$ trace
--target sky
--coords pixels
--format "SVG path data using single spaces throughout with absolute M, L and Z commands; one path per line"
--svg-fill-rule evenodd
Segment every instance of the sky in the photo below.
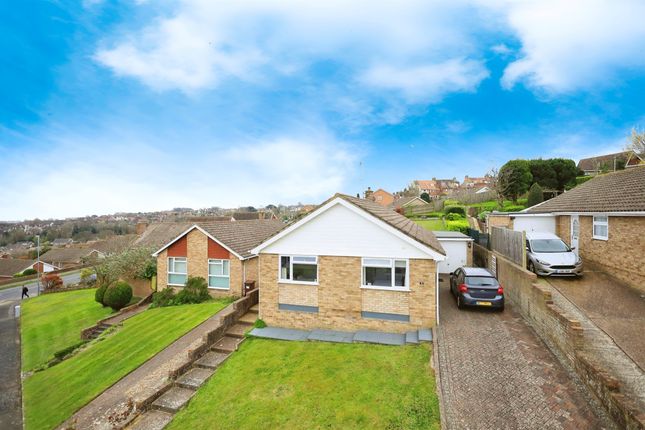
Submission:
M 577 159 L 622 150 L 632 127 L 645 127 L 645 2 L 638 0 L 452 0 L 330 0 L 310 2 L 291 0 L 28 1 L 0 3 L 0 220 L 59 218 L 131 211 L 321 202 L 337 191 L 355 195 L 368 187 L 399 191 L 414 179 L 478 177 L 513 158 L 563 157 Z

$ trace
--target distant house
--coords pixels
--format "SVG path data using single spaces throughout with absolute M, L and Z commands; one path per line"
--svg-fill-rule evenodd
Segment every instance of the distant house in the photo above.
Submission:
M 0 259 L 0 279 L 4 279 L 13 278 L 15 274 L 20 274 L 29 269 L 38 270 L 38 264 L 36 260 L 12 259 L 8 259 Z M 59 269 L 56 267 L 47 263 L 41 262 L 40 265 L 41 269 L 41 273 L 46 273 Z
M 624 168 L 629 168 L 645 164 L 645 160 L 633 151 L 625 151 L 582 159 L 578 163 L 578 169 L 583 170 L 585 175 L 595 175 L 599 173 L 620 170 Z
M 263 220 L 252 220 L 213 222 L 201 222 L 190 225 L 165 243 L 152 255 L 157 258 L 157 290 L 168 287 L 183 288 L 189 276 L 207 279 L 209 293 L 213 296 L 242 296 L 245 281 L 259 281 L 257 255 L 251 253 L 251 249 L 285 226 L 281 221 L 269 219 Z
M 450 179 L 442 179 L 432 178 L 432 180 L 415 180 L 410 184 L 410 188 L 417 190 L 419 196 L 424 193 L 427 193 L 431 198 L 436 199 L 442 196 L 448 195 L 450 193 L 459 189 L 460 185 L 456 178 Z
M 436 325 L 438 281 L 437 263 L 445 259 L 445 252 L 434 234 L 401 215 L 370 200 L 336 194 L 303 218 L 281 230 L 251 251 L 259 255 L 260 296 L 259 317 L 271 326 L 302 329 L 374 330 L 403 333 Z
M 536 219 L 550 217 L 556 233 L 580 255 L 585 263 L 589 263 L 645 292 L 644 256 L 645 252 L 645 165 L 597 176 L 571 190 L 517 214 L 511 222 L 515 224 L 521 218 L 526 225 Z
M 461 184 L 461 188 L 465 190 L 472 189 L 480 189 L 489 186 L 491 182 L 492 178 L 487 175 L 483 177 L 470 177 L 466 175 L 462 183 Z
M 233 213 L 232 218 L 233 221 L 250 220 L 262 220 L 267 219 L 276 220 L 277 216 L 272 212 L 258 211 L 256 212 L 237 212 Z
M 385 207 L 389 206 L 393 203 L 395 198 L 394 195 L 380 188 L 371 193 L 370 199 L 376 203 L 380 205 Z
M 95 249 L 89 248 L 54 248 L 41 255 L 40 260 L 44 262 L 60 268 L 67 268 L 81 265 L 90 260 L 95 259 L 100 259 L 105 257 L 105 254 Z
M 400 197 L 393 201 L 389 206 L 395 210 L 410 207 L 427 205 L 427 202 L 419 197 L 415 196 L 403 196 L 405 197 Z
M 475 194 L 479 194 L 489 192 L 493 190 L 487 186 L 483 186 L 482 188 L 477 189 L 477 191 L 475 191 Z
M 70 246 L 73 242 L 74 241 L 70 238 L 58 238 L 54 240 L 53 240 L 51 244 L 54 247 L 65 247 Z

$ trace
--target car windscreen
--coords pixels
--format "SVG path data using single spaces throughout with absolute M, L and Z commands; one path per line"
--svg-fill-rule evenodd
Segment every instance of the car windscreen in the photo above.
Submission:
M 570 251 L 567 245 L 560 239 L 536 239 L 531 241 L 531 248 L 532 252 L 541 253 L 551 253 L 566 252 Z
M 498 286 L 498 281 L 494 278 L 490 277 L 478 276 L 467 276 L 465 279 L 465 284 L 473 286 Z

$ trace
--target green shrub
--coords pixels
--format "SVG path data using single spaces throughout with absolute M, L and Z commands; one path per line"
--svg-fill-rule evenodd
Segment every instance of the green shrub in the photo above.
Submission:
M 254 328 L 263 328 L 267 327 L 267 324 L 261 319 L 257 319 L 254 324 Z
M 106 289 L 103 299 L 104 304 L 111 307 L 113 310 L 117 311 L 121 309 L 127 305 L 131 300 L 133 295 L 132 288 L 127 282 L 119 281 Z
M 13 275 L 13 278 L 19 278 L 23 276 L 23 273 L 17 273 Z
M 449 231 L 458 231 L 463 233 L 466 234 L 468 233 L 469 225 L 468 221 L 466 219 L 462 219 L 460 220 L 450 221 L 446 221 L 446 229 Z
M 580 184 L 584 183 L 593 178 L 593 176 L 580 176 L 575 178 L 576 185 L 580 185 Z
M 151 307 L 163 307 L 170 306 L 174 305 L 175 295 L 174 291 L 171 287 L 167 287 L 161 291 L 156 292 L 153 294 L 152 303 Z
M 525 209 L 525 206 L 521 205 L 508 205 L 510 206 L 506 206 L 500 211 L 503 212 L 517 212 Z
M 38 273 L 37 270 L 33 269 L 34 268 L 29 268 L 22 272 L 22 275 L 25 276 L 34 275 Z
M 104 285 L 96 289 L 95 294 L 95 301 L 105 306 L 104 301 L 104 297 L 107 287 L 108 286 Z
M 92 276 L 94 273 L 91 269 L 87 268 L 85 268 L 81 270 L 80 275 L 80 281 L 83 283 L 87 283 L 91 280 Z
M 456 213 L 449 213 L 443 218 L 447 221 L 453 221 L 460 220 L 464 219 L 464 216 L 460 214 Z
M 447 214 L 454 213 L 463 215 L 465 218 L 466 214 L 464 206 L 452 205 L 448 206 L 444 206 L 444 213 Z
M 491 212 L 487 211 L 484 211 L 480 213 L 479 213 L 478 217 L 480 221 L 485 222 L 486 220 L 487 215 Z
M 540 203 L 544 201 L 542 187 L 536 182 L 530 187 L 527 202 L 528 207 L 531 207 Z
M 186 304 L 201 303 L 211 299 L 208 289 L 206 280 L 201 277 L 189 277 L 185 285 L 177 295 L 175 299 L 175 304 Z

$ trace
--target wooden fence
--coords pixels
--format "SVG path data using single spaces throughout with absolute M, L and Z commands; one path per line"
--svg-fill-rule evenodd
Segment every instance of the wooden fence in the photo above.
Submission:
M 405 208 L 405 215 L 409 217 L 410 216 L 421 215 L 433 212 L 438 212 L 443 210 L 444 202 L 443 200 L 436 200 L 424 205 L 413 206 L 409 206 Z
M 456 200 L 464 204 L 475 204 L 497 199 L 497 193 L 494 191 L 489 191 L 477 194 L 471 191 L 463 191 L 452 194 L 447 198 L 451 199 Z
M 526 269 L 526 239 L 525 232 L 514 231 L 506 228 L 498 227 L 492 227 L 490 237 L 490 249 L 503 255 L 516 264 Z

